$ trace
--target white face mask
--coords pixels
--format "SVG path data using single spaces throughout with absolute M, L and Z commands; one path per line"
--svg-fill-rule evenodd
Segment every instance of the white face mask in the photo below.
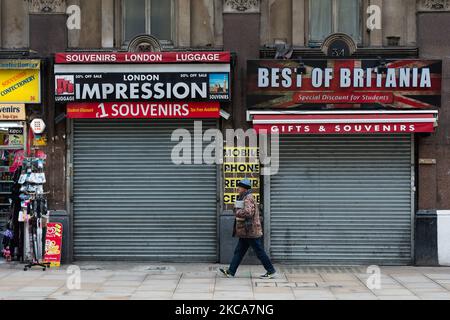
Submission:
M 240 209 L 244 208 L 244 201 L 240 200 L 237 200 L 235 203 L 235 208 Z

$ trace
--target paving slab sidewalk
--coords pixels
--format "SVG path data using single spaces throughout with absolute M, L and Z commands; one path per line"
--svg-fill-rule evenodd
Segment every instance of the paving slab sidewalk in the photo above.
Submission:
M 261 266 L 247 265 L 240 267 L 235 278 L 224 278 L 217 274 L 218 264 L 169 264 L 94 262 L 82 262 L 44 271 L 38 268 L 23 272 L 23 265 L 18 263 L 0 263 L 0 300 L 27 300 L 31 299 L 52 300 L 165 300 L 169 299 L 230 300 L 294 300 L 428 300 L 441 299 L 450 300 L 450 267 L 380 267 L 380 276 L 367 272 L 367 268 L 363 266 L 350 267 L 328 266 L 317 267 L 311 266 L 276 265 L 280 275 L 275 279 L 259 279 L 259 275 L 265 272 Z M 76 277 L 78 271 L 80 276 L 78 288 Z

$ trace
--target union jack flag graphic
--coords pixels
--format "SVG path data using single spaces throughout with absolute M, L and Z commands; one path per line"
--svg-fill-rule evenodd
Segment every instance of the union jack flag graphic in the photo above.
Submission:
M 387 109 L 435 109 L 441 106 L 441 86 L 442 62 L 438 60 L 421 60 L 417 59 L 380 61 L 375 59 L 359 60 L 352 59 L 334 60 L 321 60 L 254 60 L 248 61 L 247 70 L 247 109 L 290 109 L 313 110 L 336 109 L 362 109 L 366 110 Z M 262 74 L 265 81 L 260 80 Z

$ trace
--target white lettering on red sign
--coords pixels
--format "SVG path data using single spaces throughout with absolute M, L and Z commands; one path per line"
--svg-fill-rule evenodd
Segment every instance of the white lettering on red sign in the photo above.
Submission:
M 161 52 L 159 53 L 56 53 L 55 58 L 55 63 L 175 63 L 188 62 L 219 63 L 230 63 L 230 52 Z
M 156 103 L 149 102 L 137 103 L 122 102 L 124 103 L 105 102 L 103 103 L 69 103 L 67 107 L 67 114 L 68 118 L 108 119 L 137 118 L 220 118 L 220 104 L 217 102 L 209 102 L 205 103 L 199 102 L 171 103 L 172 102 Z
M 337 77 L 339 81 L 339 88 L 431 88 L 432 84 L 430 68 L 387 68 L 386 74 L 379 73 L 373 68 L 368 68 L 364 69 L 360 68 L 341 68 L 337 74 L 330 68 L 313 68 L 307 76 L 310 84 L 314 88 L 330 88 L 332 84 L 332 80 Z M 304 75 L 300 73 L 297 73 L 297 69 L 285 68 L 260 68 L 258 70 L 258 88 L 290 88 L 294 85 L 298 88 L 302 87 Z M 296 80 L 292 82 L 292 77 Z
M 412 123 L 392 123 L 382 124 L 378 123 L 364 124 L 312 124 L 304 125 L 300 124 L 282 125 L 281 124 L 275 125 L 255 125 L 255 129 L 259 132 L 263 130 L 270 133 L 287 134 L 349 134 L 372 133 L 403 133 L 426 132 L 433 132 L 434 128 L 433 123 Z
M 203 61 L 212 62 L 216 62 L 220 61 L 220 55 L 216 53 L 216 54 L 211 53 L 207 54 L 197 53 L 181 53 L 176 55 L 176 61 L 182 62 Z

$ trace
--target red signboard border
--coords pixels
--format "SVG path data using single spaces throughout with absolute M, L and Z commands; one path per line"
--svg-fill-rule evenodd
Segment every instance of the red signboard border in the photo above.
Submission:
M 354 123 L 314 124 L 309 124 L 305 125 L 299 124 L 272 124 L 254 125 L 254 129 L 259 133 L 277 133 L 281 135 L 290 135 L 294 134 L 307 135 L 336 135 L 359 134 L 400 134 L 423 133 L 429 133 L 434 132 L 434 127 L 433 123 L 425 123 L 404 122 L 400 123 Z M 390 130 L 375 130 L 378 128 L 383 129 L 383 126 L 389 126 Z M 362 130 L 355 130 L 356 126 L 360 126 Z M 350 126 L 350 131 L 345 128 Z M 339 125 L 339 131 L 335 130 Z M 273 132 L 273 128 L 277 128 L 277 130 Z M 403 128 L 406 130 L 401 130 Z
M 93 102 L 85 103 L 82 102 L 78 103 L 67 103 L 67 118 L 72 119 L 216 119 L 220 118 L 220 102 L 134 102 Z M 185 116 L 165 116 L 163 115 L 149 116 L 142 114 L 146 108 L 148 114 L 150 106 L 154 104 L 156 109 L 158 105 L 166 105 L 169 109 L 174 107 L 175 105 L 183 107 L 184 112 L 188 111 L 190 113 Z M 127 106 L 134 109 L 134 115 L 130 114 L 129 116 L 120 111 L 121 105 L 127 110 Z M 113 106 L 117 115 L 113 115 Z M 201 110 L 201 108 L 207 108 L 212 110 Z M 72 111 L 78 107 L 79 111 Z
M 227 51 L 194 51 L 190 52 L 140 52 L 136 53 L 126 52 L 73 52 L 55 53 L 55 63 L 60 64 L 108 64 L 112 63 L 117 64 L 152 64 L 175 63 L 230 63 L 231 59 L 231 54 Z

